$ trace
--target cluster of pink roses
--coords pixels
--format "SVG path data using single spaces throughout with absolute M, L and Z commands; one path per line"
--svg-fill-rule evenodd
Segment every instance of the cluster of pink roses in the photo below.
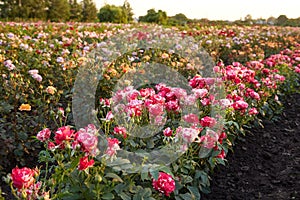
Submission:
M 36 167 L 36 169 L 31 169 L 26 167 L 20 168 L 17 167 L 12 170 L 11 176 L 13 184 L 14 187 L 17 188 L 17 196 L 23 199 L 29 199 L 27 200 L 34 199 L 38 199 L 42 198 L 46 200 L 50 198 L 48 192 L 44 192 L 40 190 L 42 182 L 36 182 L 35 176 L 36 177 L 37 177 L 39 173 L 39 171 Z
M 88 157 L 94 157 L 99 154 L 98 143 L 98 131 L 93 124 L 90 124 L 84 128 L 79 129 L 78 131 L 72 130 L 69 126 L 65 126 L 58 128 L 54 135 L 54 142 L 50 141 L 51 131 L 47 128 L 44 129 L 37 134 L 37 139 L 43 142 L 47 142 L 48 149 L 53 150 L 60 148 L 60 149 L 71 148 L 76 151 L 76 150 L 80 150 L 80 151 L 85 153 L 84 157 L 80 158 L 78 169 L 80 170 L 84 170 L 94 165 L 94 160 Z M 113 138 L 107 138 L 108 146 L 106 153 L 110 157 L 116 154 L 116 151 L 120 149 L 118 145 L 120 143 L 117 139 Z

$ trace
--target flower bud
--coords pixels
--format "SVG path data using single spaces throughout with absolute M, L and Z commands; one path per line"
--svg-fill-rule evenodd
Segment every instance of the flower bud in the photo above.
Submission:
M 101 181 L 102 183 L 102 178 L 98 173 L 95 177 L 95 180 L 100 183 Z

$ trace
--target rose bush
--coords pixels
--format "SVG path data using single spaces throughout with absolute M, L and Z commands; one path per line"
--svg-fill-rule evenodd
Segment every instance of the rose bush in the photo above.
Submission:
M 252 124 L 260 125 L 260 117 L 273 117 L 281 108 L 280 98 L 284 95 L 299 89 L 300 49 L 294 39 L 288 40 L 294 31 L 273 27 L 228 27 L 224 28 L 216 26 L 191 29 L 187 31 L 176 30 L 184 36 L 193 35 L 210 53 L 218 62 L 213 71 L 221 78 L 219 79 L 196 75 L 194 65 L 178 55 L 158 50 L 131 52 L 116 62 L 108 64 L 97 91 L 99 98 L 97 104 L 98 116 L 101 121 L 101 130 L 92 125 L 76 130 L 73 126 L 70 103 L 72 88 L 77 70 L 85 62 L 87 53 L 98 46 L 103 45 L 102 39 L 131 26 L 118 27 L 114 25 L 88 24 L 27 24 L 1 23 L 0 48 L 0 66 L 3 70 L 0 88 L 4 98 L 1 102 L 1 131 L 0 140 L 4 145 L 0 152 L 3 158 L 13 157 L 17 154 L 18 161 L 25 160 L 24 153 L 36 157 L 33 150 L 43 145 L 45 149 L 39 153 L 40 169 L 14 168 L 10 177 L 13 192 L 18 198 L 31 199 L 43 198 L 62 199 L 101 199 L 128 199 L 132 197 L 136 199 L 200 199 L 200 192 L 209 192 L 209 174 L 217 164 L 225 164 L 225 158 L 236 137 L 245 133 L 244 129 Z M 151 62 L 153 61 L 167 64 L 188 78 L 191 91 L 161 83 L 154 86 L 146 85 L 141 88 L 130 87 L 130 84 L 112 94 L 112 89 L 118 79 L 127 72 L 137 70 L 141 62 Z M 149 150 L 166 147 L 179 152 L 180 157 L 170 164 L 151 164 L 150 160 L 156 158 Z M 161 130 L 153 137 L 137 138 L 135 124 L 140 126 L 147 125 L 162 126 Z M 221 81 L 224 85 L 224 94 L 219 94 L 214 90 Z M 222 116 L 211 116 L 210 109 L 211 105 L 215 107 Z M 199 112 L 185 112 L 184 109 L 197 105 Z M 125 152 L 137 152 L 137 160 L 133 161 Z M 7 159 L 1 159 L 0 170 L 9 164 Z M 116 118 L 128 120 L 121 124 Z M 147 37 L 147 33 L 140 33 L 139 37 Z M 35 135 L 39 143 L 29 137 Z M 279 52 L 284 46 L 291 48 Z M 167 151 L 157 157 L 168 155 Z

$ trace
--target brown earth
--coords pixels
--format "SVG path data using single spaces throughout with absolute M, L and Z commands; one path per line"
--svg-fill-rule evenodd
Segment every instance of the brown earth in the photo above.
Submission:
M 241 139 L 237 141 L 234 151 L 227 156 L 228 164 L 225 166 L 220 166 L 212 176 L 211 191 L 209 195 L 202 194 L 202 200 L 252 200 L 256 199 L 269 200 L 279 200 L 300 199 L 300 94 L 296 94 L 287 98 L 284 111 L 276 122 L 264 121 L 264 128 L 252 128 L 247 135 Z

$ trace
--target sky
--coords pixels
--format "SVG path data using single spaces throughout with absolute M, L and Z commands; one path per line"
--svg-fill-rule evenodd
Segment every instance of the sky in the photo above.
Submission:
M 128 1 L 133 9 L 134 15 L 136 17 L 146 15 L 147 11 L 152 8 L 156 9 L 156 11 L 160 9 L 167 12 L 167 16 L 173 16 L 176 14 L 181 13 L 185 14 L 188 18 L 193 19 L 197 19 L 206 18 L 212 20 L 234 20 L 243 19 L 247 14 L 251 15 L 253 19 L 261 18 L 261 17 L 266 19 L 271 16 L 276 18 L 281 14 L 285 15 L 289 18 L 296 18 L 300 17 L 300 0 L 128 0 Z M 123 4 L 124 0 L 94 0 L 99 10 L 105 3 L 119 6 Z

